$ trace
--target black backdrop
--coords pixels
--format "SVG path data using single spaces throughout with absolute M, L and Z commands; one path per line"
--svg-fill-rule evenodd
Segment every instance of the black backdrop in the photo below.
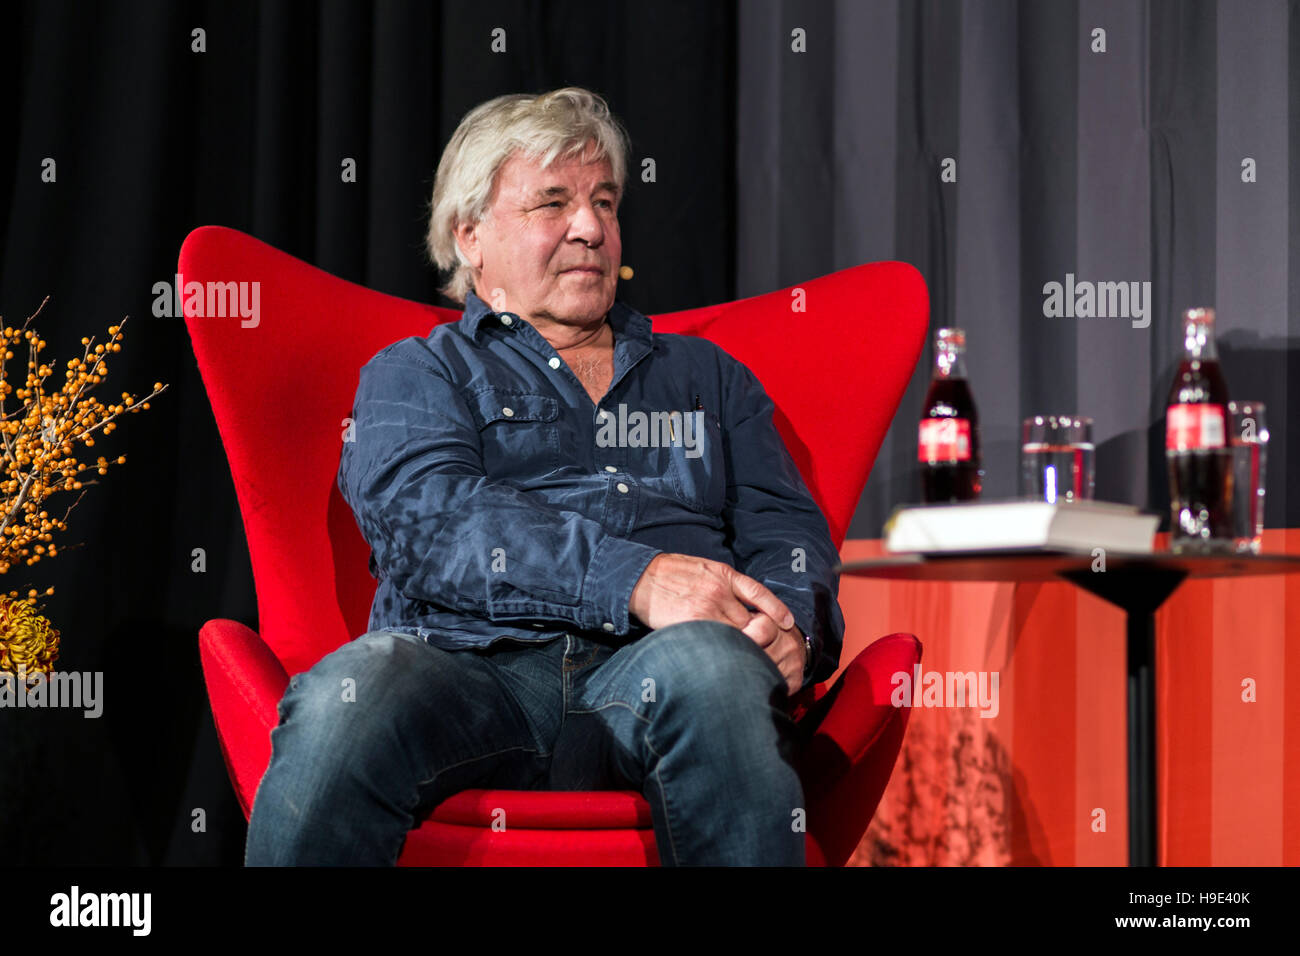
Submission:
M 197 628 L 214 616 L 258 626 L 249 560 L 227 466 L 182 320 L 152 318 L 153 283 L 172 280 L 182 238 L 200 224 L 233 226 L 345 278 L 387 293 L 442 305 L 423 247 L 425 205 L 441 150 L 464 112 L 492 96 L 582 84 L 604 95 L 632 134 L 632 174 L 621 214 L 625 262 L 637 270 L 618 295 L 650 314 L 764 293 L 863 262 L 896 257 L 919 266 L 931 291 L 932 323 L 965 327 L 992 492 L 1012 492 L 1019 417 L 1056 410 L 1095 415 L 1099 496 L 1167 511 L 1159 440 L 1183 307 L 1216 305 L 1230 390 L 1270 403 L 1268 526 L 1300 527 L 1300 495 L 1286 495 L 1300 447 L 1289 419 L 1300 377 L 1300 106 L 1300 0 L 703 0 L 631 2 L 120 2 L 30 2 L 11 7 L 0 36 L 0 312 L 12 326 L 51 296 L 38 324 L 60 374 L 82 339 L 130 316 L 100 399 L 167 381 L 169 391 L 90 452 L 127 458 L 86 493 L 54 558 L 0 577 L 0 590 L 56 587 L 44 610 L 63 634 L 60 670 L 104 672 L 104 715 L 0 709 L 0 860 L 9 863 L 239 864 L 245 827 L 221 762 L 197 659 Z M 915 426 L 931 358 L 927 349 L 879 456 L 849 535 L 874 538 L 889 507 L 914 489 Z M 1071 273 L 1092 281 L 1151 281 L 1150 328 L 1114 320 L 1046 319 L 1041 288 Z M 340 182 L 340 162 L 355 159 L 358 182 Z M 643 158 L 655 158 L 656 182 L 638 178 Z M 1258 179 L 1242 180 L 1242 157 L 1258 161 Z M 955 182 L 939 178 L 946 158 L 958 160 Z M 205 550 L 206 571 L 190 570 L 194 548 Z M 490 49 L 494 28 L 505 30 L 505 52 Z M 57 181 L 41 181 L 46 158 L 56 161 Z M 806 53 L 791 49 L 795 30 L 805 31 Z M 1094 49 L 1096 28 L 1107 30 L 1107 49 Z M 191 49 L 200 27 L 207 50 Z
M 228 617 L 256 627 L 257 613 L 248 554 L 229 472 L 182 320 L 152 317 L 153 283 L 172 280 L 182 239 L 198 225 L 221 224 L 242 230 L 343 277 L 391 294 L 447 306 L 423 252 L 424 210 L 442 149 L 464 112 L 494 95 L 582 84 L 603 95 L 630 130 L 634 153 L 658 158 L 658 184 L 631 183 L 621 219 L 625 260 L 638 274 L 619 291 L 647 313 L 684 308 L 729 298 L 734 244 L 734 3 L 607 4 L 603 3 L 222 3 L 27 3 L 14 8 L 0 36 L 0 184 L 0 315 L 17 325 L 50 295 L 37 323 L 59 368 L 126 315 L 124 346 L 96 394 L 104 401 L 166 381 L 169 390 L 89 452 L 128 458 L 89 489 L 69 519 L 65 553 L 0 578 L 3 590 L 55 587 L 43 610 L 62 633 L 61 670 L 104 672 L 104 711 L 96 720 L 69 710 L 0 710 L 0 856 L 8 863 L 241 864 L 245 826 L 221 762 L 198 661 L 197 629 L 207 618 Z M 341 158 L 356 158 L 359 182 L 340 183 Z M 494 27 L 506 28 L 506 53 L 488 50 Z M 636 195 L 649 187 L 671 198 L 655 207 Z M 45 157 L 56 160 L 56 183 L 40 181 Z M 195 27 L 206 30 L 206 53 L 190 50 Z M 206 572 L 191 571 L 192 550 L 206 551 Z M 192 832 L 194 809 L 206 814 L 206 831 Z M 666 101 L 690 104 L 682 116 L 662 109 Z

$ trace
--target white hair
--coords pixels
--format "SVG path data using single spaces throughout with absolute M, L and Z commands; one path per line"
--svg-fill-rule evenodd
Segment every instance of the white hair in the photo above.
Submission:
M 460 304 L 475 287 L 476 271 L 468 262 L 454 238 L 458 223 L 479 223 L 489 216 L 499 168 L 516 152 L 548 169 L 557 159 L 581 156 L 584 163 L 608 159 L 620 199 L 624 193 L 630 144 L 629 135 L 600 96 L 580 87 L 568 87 L 537 95 L 506 94 L 480 104 L 465 114 L 444 150 L 436 174 L 429 210 L 427 248 L 431 261 L 442 271 L 452 271 L 452 277 L 439 291 Z

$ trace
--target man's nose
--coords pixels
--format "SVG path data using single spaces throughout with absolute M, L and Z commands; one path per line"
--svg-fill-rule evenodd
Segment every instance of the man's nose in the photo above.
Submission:
M 604 225 L 596 209 L 590 204 L 578 204 L 571 223 L 569 232 L 571 237 L 584 240 L 589 246 L 601 244 L 604 234 Z

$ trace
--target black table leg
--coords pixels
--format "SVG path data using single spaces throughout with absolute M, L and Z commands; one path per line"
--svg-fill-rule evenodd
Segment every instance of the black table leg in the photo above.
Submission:
M 1127 749 L 1129 866 L 1153 866 L 1157 864 L 1157 786 L 1156 769 L 1154 652 L 1155 648 L 1154 613 L 1147 611 L 1128 611 L 1127 616 Z
M 1127 569 L 1120 567 L 1104 571 L 1065 571 L 1062 576 L 1091 593 L 1123 609 L 1126 614 L 1127 702 L 1127 763 L 1130 866 L 1154 866 L 1158 864 L 1155 711 L 1155 612 L 1186 577 L 1187 571 L 1171 569 Z

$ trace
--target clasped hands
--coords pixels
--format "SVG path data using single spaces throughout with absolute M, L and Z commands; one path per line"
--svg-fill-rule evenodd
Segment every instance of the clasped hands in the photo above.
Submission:
M 647 627 L 654 629 L 689 620 L 715 620 L 731 624 L 749 636 L 773 661 L 786 679 L 788 692 L 792 696 L 802 688 L 806 652 L 803 632 L 795 625 L 791 612 L 777 596 L 761 583 L 724 563 L 689 555 L 663 552 L 653 558 L 634 587 L 628 610 Z

